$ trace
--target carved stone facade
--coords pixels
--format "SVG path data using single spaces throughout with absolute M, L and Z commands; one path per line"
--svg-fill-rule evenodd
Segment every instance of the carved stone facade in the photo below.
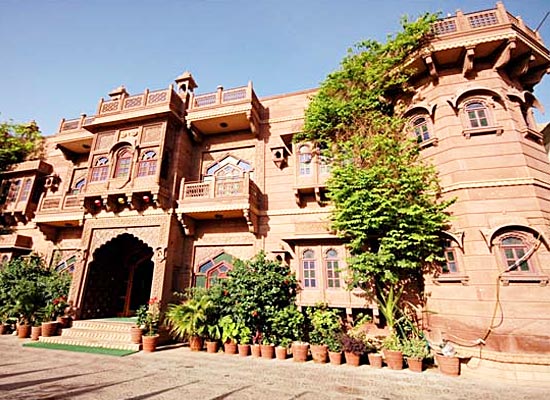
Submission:
M 109 94 L 111 98 L 100 102 L 96 115 L 61 122 L 58 134 L 47 138 L 45 161 L 36 165 L 24 163 L 1 178 L 12 192 L 29 179 L 33 196 L 10 195 L 12 200 L 1 209 L 2 221 L 15 228 L 14 236 L 0 240 L 0 256 L 9 257 L 35 250 L 59 264 L 68 260 L 55 260 L 53 254 L 76 256 L 70 299 L 80 308 L 88 296 L 100 296 L 87 290 L 91 272 L 116 275 L 120 282 L 107 287 L 120 292 L 120 306 L 108 308 L 110 313 L 128 315 L 143 294 L 170 302 L 172 290 L 183 289 L 197 282 L 198 269 L 209 259 L 229 264 L 225 255 L 247 259 L 261 250 L 292 267 L 303 287 L 298 301 L 303 307 L 323 300 L 350 313 L 357 308 L 367 308 L 376 316 L 376 305 L 361 293 L 345 291 L 346 244 L 329 229 L 330 206 L 324 200 L 327 169 L 313 147 L 310 157 L 300 157 L 300 147 L 291 138 L 302 129 L 304 112 L 315 89 L 257 99 L 251 83 L 242 87 L 195 95 L 196 82 L 188 72 L 176 79 L 179 90 L 167 89 L 130 96 L 122 86 Z M 550 66 L 550 55 L 539 36 L 498 4 L 496 9 L 445 18 L 435 24 L 433 40 L 409 64 L 418 71 L 413 80 L 416 94 L 398 104 L 411 125 L 408 134 L 417 139 L 423 156 L 437 166 L 444 196 L 458 198 L 450 210 L 454 218 L 443 244 L 447 262 L 437 274 L 424 277 L 427 310 L 423 322 L 433 340 L 445 339 L 476 348 L 482 341 L 493 362 L 525 363 L 520 354 L 541 352 L 550 366 L 548 307 L 550 303 L 550 165 L 546 146 L 550 141 L 550 129 L 537 129 L 531 109 L 540 106 L 532 91 Z M 501 312 L 492 318 L 496 305 Z

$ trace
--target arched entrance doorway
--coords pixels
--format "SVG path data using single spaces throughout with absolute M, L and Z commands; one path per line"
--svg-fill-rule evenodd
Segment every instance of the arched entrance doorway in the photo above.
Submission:
M 154 267 L 152 259 L 153 249 L 142 241 L 131 235 L 125 233 L 114 238 L 97 249 L 93 254 L 93 259 L 88 268 L 81 314 L 81 318 L 85 319 L 94 318 L 103 318 L 132 315 L 139 306 L 145 304 L 149 300 Z

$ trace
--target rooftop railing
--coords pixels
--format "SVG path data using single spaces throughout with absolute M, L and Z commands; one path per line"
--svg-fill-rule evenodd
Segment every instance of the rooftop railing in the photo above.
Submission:
M 82 129 L 83 126 L 94 121 L 95 116 L 86 116 L 86 114 L 82 114 L 80 118 L 70 119 L 71 120 L 62 119 L 59 128 L 59 133 L 70 132 Z
M 498 2 L 495 9 L 486 10 L 465 14 L 458 10 L 455 16 L 445 18 L 435 22 L 432 28 L 435 35 L 440 36 L 455 33 L 459 33 L 472 32 L 485 27 L 511 24 L 522 30 L 529 36 L 541 42 L 543 41 L 539 33 L 531 29 L 525 25 L 521 17 L 516 17 L 509 13 L 501 2 Z
M 172 84 L 166 89 L 150 91 L 147 88 L 143 93 L 135 95 L 127 95 L 125 91 L 121 96 L 107 100 L 101 99 L 98 109 L 98 115 L 110 114 L 123 111 L 130 111 L 152 107 L 170 103 L 174 99 L 179 97 L 173 90 Z
M 206 107 L 230 104 L 235 102 L 246 101 L 246 100 L 251 101 L 255 99 L 255 95 L 252 88 L 252 84 L 250 81 L 247 86 L 238 87 L 224 90 L 223 86 L 219 86 L 216 92 L 209 93 L 198 95 L 191 94 L 189 109 L 196 109 Z

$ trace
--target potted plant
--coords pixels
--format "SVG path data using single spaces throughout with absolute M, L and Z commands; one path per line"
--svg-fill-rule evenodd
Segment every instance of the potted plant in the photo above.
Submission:
M 326 342 L 328 349 L 328 353 L 329 359 L 331 364 L 336 365 L 341 365 L 342 361 L 342 345 L 339 339 L 337 334 L 336 334 L 329 337 Z
M 203 344 L 203 338 L 207 335 L 209 313 L 213 312 L 214 304 L 208 295 L 204 295 L 193 297 L 179 304 L 171 304 L 168 309 L 165 315 L 166 321 L 171 333 L 176 337 L 182 339 L 188 338 L 191 351 L 198 351 L 202 350 Z
M 362 338 L 355 336 L 348 331 L 348 333 L 345 333 L 340 336 L 340 340 L 345 357 L 346 363 L 351 366 L 359 366 L 361 356 L 366 352 L 366 346 Z
M 263 336 L 261 346 L 260 344 L 261 353 L 261 357 L 267 359 L 273 359 L 275 355 L 275 350 L 274 337 L 271 335 L 267 335 L 267 334 Z
M 383 361 L 383 357 L 380 353 L 381 345 L 381 341 L 376 337 L 369 336 L 365 336 L 364 341 L 366 345 L 366 349 L 369 365 L 373 368 L 382 368 Z
M 240 356 L 246 357 L 250 353 L 251 331 L 249 327 L 244 324 L 241 324 L 238 336 L 239 340 L 238 347 L 238 352 Z
M 144 326 L 142 338 L 142 346 L 144 352 L 154 352 L 157 346 L 159 337 L 158 330 L 160 319 L 160 303 L 156 297 L 152 297 L 148 302 L 148 306 L 144 321 Z
M 131 342 L 135 344 L 140 344 L 142 341 L 143 330 L 145 327 L 148 309 L 148 305 L 141 305 L 136 311 L 136 324 L 131 327 L 130 330 L 131 338 Z
M 275 351 L 276 358 L 280 360 L 284 360 L 287 358 L 288 354 L 288 349 L 292 342 L 292 338 L 280 338 L 278 341 L 278 345 L 276 346 Z
M 219 341 L 222 336 L 222 331 L 220 326 L 218 322 L 213 322 L 208 325 L 207 332 L 206 340 L 205 341 L 208 354 L 209 353 L 217 353 L 219 349 Z
M 292 342 L 301 338 L 303 333 L 304 317 L 294 304 L 292 304 L 279 310 L 273 315 L 269 321 L 270 328 L 273 333 L 274 341 L 277 345 L 275 351 L 278 359 L 286 359 L 288 354 L 288 349 Z M 307 348 L 306 350 L 306 358 L 307 356 Z
M 319 363 L 327 363 L 328 349 L 327 342 L 336 334 L 341 331 L 342 325 L 340 319 L 336 310 L 330 310 L 326 304 L 322 304 L 315 307 L 314 309 L 308 308 L 307 313 L 312 329 L 309 333 L 310 348 L 312 356 L 314 362 Z
M 237 343 L 240 332 L 241 325 L 245 325 L 238 322 L 231 315 L 226 315 L 220 319 L 219 324 L 221 329 L 222 335 L 221 339 L 224 346 L 224 352 L 227 354 L 237 354 Z
M 396 333 L 392 333 L 384 339 L 382 344 L 383 352 L 386 363 L 390 369 L 397 370 L 403 369 L 403 360 L 402 343 Z
M 424 359 L 430 355 L 428 345 L 424 339 L 417 336 L 414 336 L 404 341 L 402 348 L 403 354 L 406 358 L 408 366 L 411 371 L 418 372 L 422 372 L 423 368 L 423 363 Z
M 454 347 L 448 342 L 444 341 L 440 348 L 435 355 L 436 362 L 441 373 L 446 375 L 455 377 L 460 375 L 460 358 L 456 354 Z

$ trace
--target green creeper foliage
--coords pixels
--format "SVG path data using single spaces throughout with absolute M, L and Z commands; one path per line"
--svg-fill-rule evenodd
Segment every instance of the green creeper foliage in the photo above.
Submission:
M 395 282 L 421 271 L 424 266 L 441 258 L 440 234 L 449 220 L 445 210 L 451 202 L 442 202 L 439 198 L 440 189 L 435 169 L 421 158 L 418 147 L 406 131 L 405 121 L 398 113 L 397 102 L 406 102 L 412 92 L 409 82 L 412 72 L 408 67 L 411 56 L 420 49 L 428 37 L 431 24 L 437 16 L 426 14 L 411 23 L 404 17 L 402 31 L 381 43 L 370 40 L 359 43 L 343 60 L 340 69 L 330 74 L 323 83 L 307 109 L 304 131 L 297 139 L 315 142 L 332 161 L 332 175 L 327 183 L 328 197 L 333 204 L 332 225 L 339 235 L 347 239 L 352 257 L 349 264 L 351 272 L 350 286 L 355 287 L 377 282 Z
M 38 157 L 42 146 L 42 139 L 39 128 L 34 121 L 27 124 L 17 124 L 11 122 L 0 122 L 0 172 L 5 171 L 12 164 L 18 163 L 33 157 Z

